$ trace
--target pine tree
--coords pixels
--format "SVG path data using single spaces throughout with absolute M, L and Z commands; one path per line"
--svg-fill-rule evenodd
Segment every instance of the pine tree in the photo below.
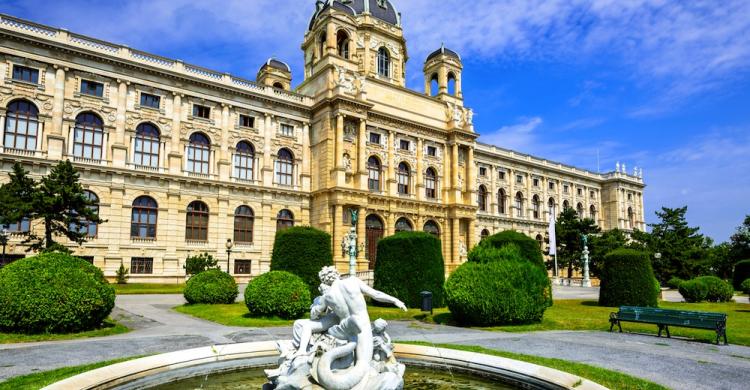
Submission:
M 733 263 L 743 260 L 750 259 L 750 215 L 747 215 L 742 225 L 738 227 L 735 234 L 731 236 L 729 247 L 729 256 Z
M 33 178 L 29 177 L 27 172 L 20 163 L 16 162 L 13 167 L 13 171 L 9 173 L 10 181 L 0 186 L 0 204 L 3 204 L 0 208 L 0 224 L 5 225 L 15 223 L 19 223 L 23 220 L 29 218 L 33 213 L 33 204 L 38 184 Z
M 594 220 L 587 218 L 580 219 L 576 211 L 571 208 L 565 208 L 560 215 L 556 223 L 556 234 L 558 249 L 558 263 L 561 268 L 567 267 L 568 271 L 568 278 L 571 278 L 574 269 L 580 269 L 582 264 L 581 260 L 583 248 L 582 243 L 582 236 L 599 233 L 600 229 L 596 224 Z

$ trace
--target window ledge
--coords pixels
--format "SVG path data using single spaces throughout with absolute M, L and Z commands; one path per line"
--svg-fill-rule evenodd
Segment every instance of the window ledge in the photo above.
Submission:
M 161 107 L 158 108 L 154 107 L 137 104 L 133 107 L 136 109 L 142 109 L 147 111 L 156 112 L 157 112 L 163 115 L 165 114 L 165 110 L 161 109 Z
M 28 81 L 15 79 L 11 78 L 7 78 L 9 79 L 6 79 L 6 84 L 16 84 L 21 86 L 32 87 L 42 90 L 44 89 L 44 85 L 40 83 L 36 83 Z

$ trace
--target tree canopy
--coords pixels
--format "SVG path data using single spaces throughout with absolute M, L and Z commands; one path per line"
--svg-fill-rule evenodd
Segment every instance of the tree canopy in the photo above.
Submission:
M 578 214 L 573 208 L 564 208 L 556 222 L 556 233 L 558 257 L 558 264 L 561 269 L 567 267 L 568 271 L 568 278 L 572 278 L 573 270 L 582 268 L 582 260 L 581 260 L 583 248 L 582 241 L 582 236 L 587 235 L 598 234 L 601 230 L 596 224 L 594 220 L 589 218 L 580 219 Z
M 738 262 L 738 261 L 750 259 L 750 215 L 747 215 L 744 220 L 742 225 L 738 227 L 735 233 L 731 236 L 729 246 L 729 256 L 734 263 Z

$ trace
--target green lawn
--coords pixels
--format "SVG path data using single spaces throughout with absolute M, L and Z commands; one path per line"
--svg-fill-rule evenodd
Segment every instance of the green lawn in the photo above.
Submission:
M 6 381 L 0 383 L 0 390 L 38 390 L 51 384 L 79 374 L 88 371 L 102 367 L 138 358 L 149 355 L 138 356 L 94 363 L 92 364 L 61 368 L 12 378 Z
M 562 371 L 585 378 L 600 384 L 610 389 L 655 390 L 666 390 L 667 388 L 652 382 L 621 373 L 580 363 L 558 359 L 533 356 L 501 351 L 475 346 L 469 346 L 449 344 L 433 344 L 422 342 L 410 342 L 408 341 L 404 343 L 436 347 L 454 349 L 502 357 L 517 360 L 548 367 Z
M 132 295 L 155 294 L 182 294 L 186 284 L 126 284 L 122 285 L 118 284 L 113 284 L 117 295 Z
M 129 332 L 128 328 L 114 321 L 107 319 L 101 328 L 89 331 L 76 333 L 58 334 L 53 333 L 37 334 L 0 333 L 0 344 L 17 343 L 66 340 L 73 339 L 109 336 Z

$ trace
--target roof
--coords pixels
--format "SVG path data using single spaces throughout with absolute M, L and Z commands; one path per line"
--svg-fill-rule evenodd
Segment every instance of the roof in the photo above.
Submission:
M 311 19 L 309 28 L 312 29 L 318 15 L 328 8 L 332 8 L 343 12 L 353 16 L 369 13 L 373 17 L 390 24 L 400 26 L 401 19 L 399 13 L 390 0 L 317 0 L 317 9 Z M 384 6 L 378 4 L 383 2 Z
M 291 69 L 288 64 L 285 63 L 272 57 L 273 58 L 269 58 L 266 62 L 261 68 L 269 67 L 280 70 L 282 71 L 291 73 Z
M 446 48 L 443 43 L 440 49 L 437 50 L 430 54 L 427 58 L 425 62 L 426 62 L 440 55 L 444 55 L 453 57 L 461 61 L 461 58 L 459 54 L 454 51 L 451 50 Z

